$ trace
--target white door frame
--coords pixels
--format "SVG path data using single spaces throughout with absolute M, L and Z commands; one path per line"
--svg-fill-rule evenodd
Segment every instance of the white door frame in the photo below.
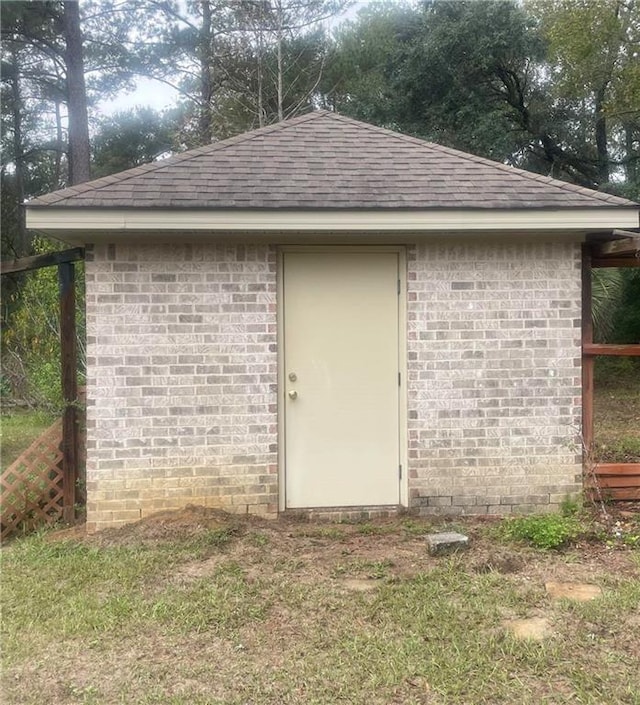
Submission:
M 408 507 L 408 474 L 407 377 L 407 325 L 406 306 L 407 270 L 405 246 L 347 245 L 288 245 L 278 247 L 277 260 L 277 323 L 278 377 L 277 383 L 278 395 L 277 399 L 278 411 L 278 465 L 279 511 L 286 510 L 286 486 L 285 475 L 286 471 L 285 444 L 286 425 L 285 420 L 285 395 L 286 391 L 284 361 L 284 288 L 283 284 L 284 262 L 284 254 L 288 252 L 313 253 L 340 252 L 346 253 L 389 252 L 398 253 L 400 291 L 398 299 L 398 323 L 399 335 L 398 346 L 400 374 L 399 397 L 399 450 L 402 475 L 399 479 L 399 497 L 401 506 Z

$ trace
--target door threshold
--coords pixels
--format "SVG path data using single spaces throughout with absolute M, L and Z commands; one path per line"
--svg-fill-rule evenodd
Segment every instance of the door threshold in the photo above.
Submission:
M 280 516 L 291 519 L 296 519 L 302 522 L 327 521 L 338 522 L 353 522 L 377 519 L 385 519 L 392 518 L 409 513 L 409 509 L 401 504 L 391 505 L 355 506 L 333 507 L 293 508 L 288 508 L 280 512 Z

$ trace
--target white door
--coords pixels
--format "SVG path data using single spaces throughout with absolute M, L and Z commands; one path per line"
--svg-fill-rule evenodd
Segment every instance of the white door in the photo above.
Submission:
M 285 505 L 291 508 L 345 506 L 386 505 L 399 503 L 399 255 L 393 252 L 348 252 L 291 252 L 283 254 L 284 330 L 285 487 Z

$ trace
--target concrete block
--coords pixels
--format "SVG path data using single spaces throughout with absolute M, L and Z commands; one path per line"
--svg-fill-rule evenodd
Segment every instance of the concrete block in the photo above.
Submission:
M 426 539 L 429 553 L 432 555 L 442 555 L 468 548 L 469 544 L 469 538 L 465 535 L 454 532 L 446 532 L 444 533 L 427 534 Z

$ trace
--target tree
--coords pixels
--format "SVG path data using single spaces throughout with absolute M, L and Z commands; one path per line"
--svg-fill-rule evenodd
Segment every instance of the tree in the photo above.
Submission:
M 512 0 L 429 0 L 417 8 L 373 7 L 339 35 L 328 74 L 334 81 L 323 83 L 326 103 L 344 111 L 451 146 L 594 188 L 599 187 L 633 194 L 638 173 L 640 85 L 637 0 L 541 0 L 523 5 Z M 615 184 L 606 184 L 613 169 L 617 178 Z M 586 77 L 591 76 L 590 90 L 584 89 Z M 597 40 L 586 30 L 595 27 Z M 603 86 L 611 95 L 602 99 Z
M 3 81 L 12 81 L 14 97 L 20 96 L 19 110 L 13 114 L 13 135 L 22 135 L 23 131 L 20 123 L 26 119 L 28 113 L 37 112 L 42 124 L 37 139 L 45 150 L 56 152 L 57 180 L 62 178 L 60 171 L 62 153 L 69 153 L 70 182 L 76 183 L 89 178 L 89 140 L 82 40 L 79 23 L 78 2 L 40 2 L 30 3 L 8 2 L 3 5 L 2 23 L 3 53 L 6 65 L 10 56 L 13 69 L 3 74 Z M 68 140 L 63 139 L 63 105 L 66 109 Z M 25 151 L 14 148 L 14 154 L 24 156 Z M 55 128 L 51 129 L 51 117 L 55 118 Z M 20 170 L 19 159 L 15 169 Z
M 2 45 L 2 133 L 3 161 L 1 173 L 2 185 L 2 258 L 20 257 L 32 253 L 34 245 L 24 226 L 24 199 L 72 183 L 79 183 L 89 178 L 89 139 L 85 85 L 85 68 L 78 2 L 4 2 L 1 15 Z M 57 285 L 50 275 L 39 273 L 30 275 L 2 277 L 3 367 L 10 349 L 9 360 L 21 359 L 26 365 L 31 343 L 33 355 L 46 335 L 32 326 L 24 338 L 27 342 L 16 359 L 16 336 L 12 335 L 21 320 L 26 331 L 25 321 L 36 311 L 45 321 L 57 318 Z M 48 293 L 35 303 L 24 299 L 35 290 L 43 294 L 46 288 Z
M 67 0 L 62 6 L 62 21 L 65 42 L 64 53 L 64 60 L 66 72 L 66 86 L 68 113 L 68 128 L 69 184 L 74 185 L 90 179 L 90 152 L 86 90 L 84 77 L 83 42 L 80 27 L 80 20 L 78 2 Z
M 93 170 L 96 177 L 109 175 L 153 161 L 163 154 L 173 150 L 173 132 L 176 120 L 175 112 L 161 115 L 148 108 L 142 108 L 119 113 L 103 120 L 93 140 Z
M 171 0 L 144 0 L 138 6 L 147 9 L 148 29 L 139 36 L 141 73 L 173 86 L 181 97 L 185 117 L 182 137 L 184 146 L 199 145 L 286 117 L 290 117 L 310 105 L 322 73 L 327 44 L 319 26 L 322 21 L 347 5 L 347 0 L 193 0 L 183 5 Z
M 31 253 L 31 238 L 25 228 L 24 200 L 43 185 L 43 179 L 50 185 L 51 169 L 51 153 L 41 148 L 43 137 L 42 125 L 31 108 L 40 103 L 40 84 L 32 78 L 38 75 L 43 78 L 38 65 L 40 57 L 39 46 L 48 49 L 52 35 L 51 8 L 45 3 L 8 3 L 3 4 L 0 24 L 2 35 L 2 66 L 0 90 L 2 106 L 2 125 L 1 136 L 3 159 L 0 171 L 2 226 L 2 259 L 15 258 Z M 7 320 L 20 307 L 20 290 L 25 278 L 18 275 L 2 276 L 2 326 L 5 333 Z M 3 349 L 6 342 L 3 334 Z
M 503 161 L 524 164 L 541 145 L 541 138 L 545 133 L 536 63 L 542 49 L 520 8 L 514 2 L 481 0 L 477 2 L 441 0 L 424 3 L 420 8 L 384 6 L 382 12 L 372 10 L 341 34 L 333 58 L 332 76 L 341 73 L 348 78 L 336 81 L 337 91 L 327 97 L 340 109 L 382 118 L 387 125 L 452 146 Z
M 266 34 L 274 48 L 275 60 L 276 111 L 279 122 L 285 118 L 285 84 L 288 73 L 299 69 L 298 63 L 302 53 L 289 66 L 286 58 L 291 59 L 292 53 L 285 51 L 285 42 L 291 46 L 300 33 L 333 16 L 343 9 L 347 3 L 339 0 L 269 0 L 261 3 L 262 11 L 262 20 L 257 28 L 259 32 Z
M 348 22 L 339 30 L 330 51 L 321 84 L 322 103 L 326 107 L 357 118 L 390 128 L 396 128 L 417 134 L 424 134 L 424 129 L 409 126 L 406 120 L 409 108 L 406 96 L 395 89 L 394 84 L 398 73 L 403 67 L 411 36 L 420 20 L 416 10 L 406 4 L 384 3 L 371 5 L 360 12 L 357 20 Z
M 606 184 L 623 167 L 627 182 L 636 182 L 640 152 L 640 9 L 636 0 L 531 0 L 529 9 L 539 21 L 540 30 L 548 44 L 548 63 L 551 76 L 549 89 L 555 100 L 562 100 L 572 105 L 574 113 L 580 113 L 582 127 L 577 136 L 584 140 L 587 151 L 584 158 L 590 160 L 597 172 L 597 183 Z

